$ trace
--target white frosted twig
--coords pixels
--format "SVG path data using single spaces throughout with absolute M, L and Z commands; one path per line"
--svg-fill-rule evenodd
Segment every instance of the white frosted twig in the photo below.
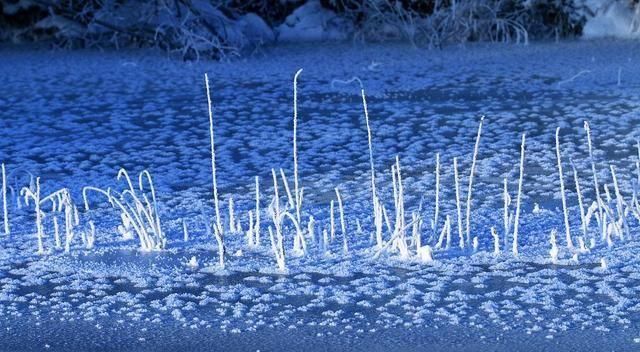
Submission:
M 557 230 L 553 228 L 550 234 L 550 243 L 551 247 L 550 252 L 549 251 L 552 264 L 557 264 L 558 258 L 559 250 L 557 246 L 557 242 L 556 238 L 557 234 Z
M 334 206 L 334 200 L 331 200 L 330 203 L 330 226 L 331 242 L 333 242 L 335 238 L 335 225 Z
M 582 227 L 583 237 L 586 238 L 587 234 L 587 222 L 583 203 L 583 199 L 580 186 L 579 178 L 575 164 L 571 160 L 572 170 L 573 168 L 574 179 L 578 201 L 579 208 Z
M 440 181 L 440 155 L 438 152 L 436 155 L 436 169 L 435 173 L 436 181 L 435 179 L 436 184 L 435 189 L 435 211 L 432 226 L 433 233 L 436 234 L 438 229 L 439 206 Z
M 297 145 L 297 120 L 298 114 L 297 93 L 297 89 L 298 79 L 303 70 L 299 69 L 294 76 L 294 115 L 293 138 L 294 178 L 294 191 L 296 210 L 296 220 L 299 224 L 301 221 L 301 209 L 302 197 L 300 193 L 299 186 L 298 162 Z
M 498 233 L 496 230 L 496 228 L 492 226 L 491 229 L 491 233 L 494 240 L 494 255 L 499 255 L 500 253 L 500 241 Z
M 523 132 L 522 138 L 521 149 L 520 168 L 519 175 L 518 190 L 516 202 L 516 212 L 514 221 L 513 244 L 513 253 L 516 257 L 518 254 L 518 238 L 519 222 L 521 203 L 521 197 L 523 182 L 524 169 L 525 147 L 526 136 Z
M 229 231 L 230 233 L 234 233 L 236 232 L 235 221 L 234 204 L 233 197 L 230 196 L 228 200 L 229 221 Z
M 255 206 L 256 204 L 255 211 L 255 218 L 254 239 L 254 243 L 256 246 L 260 246 L 260 197 L 259 178 L 257 175 L 255 178 L 255 195 L 256 201 Z
M 59 232 L 59 225 L 58 221 L 57 216 L 54 215 L 53 219 L 54 227 L 54 233 L 55 245 L 57 249 L 60 249 L 61 248 L 61 244 Z
M 565 189 L 563 175 L 561 158 L 559 137 L 560 127 L 556 128 L 556 151 L 558 171 L 559 171 L 560 189 L 563 209 L 564 219 L 565 231 L 567 246 L 569 249 L 573 249 L 573 244 L 571 236 L 567 205 L 566 202 Z
M 472 194 L 473 182 L 475 171 L 478 151 L 484 118 L 482 115 L 479 126 L 476 139 L 473 153 L 472 162 L 469 180 L 469 184 L 467 196 L 466 211 L 466 240 L 469 245 L 471 241 L 470 232 L 470 220 L 471 212 Z
M 599 184 L 596 170 L 595 161 L 593 155 L 591 136 L 591 132 L 590 127 L 588 121 L 584 121 L 584 128 L 586 132 L 588 145 L 589 156 L 591 164 L 592 175 L 594 184 L 594 188 L 596 195 L 596 202 L 598 206 L 598 215 L 596 218 L 601 232 L 601 236 L 603 240 L 606 235 L 606 226 L 604 222 L 602 204 L 601 200 Z
M 615 170 L 614 166 L 610 165 L 611 172 L 613 180 L 614 186 L 614 190 L 616 198 L 616 205 L 618 216 L 618 223 L 622 225 L 624 230 L 620 232 L 620 239 L 624 241 L 624 235 L 628 233 L 628 228 L 626 220 L 624 213 L 624 201 L 621 195 Z
M 376 244 L 379 250 L 384 245 L 382 240 L 383 210 L 377 196 L 375 176 L 375 171 L 373 155 L 372 139 L 372 135 L 365 92 L 363 88 L 361 88 L 361 93 L 367 131 L 367 135 L 371 178 L 371 188 L 373 212 L 373 218 L 376 234 L 375 233 L 376 240 Z
M 503 238 L 505 251 L 507 247 L 508 240 L 511 224 L 511 216 L 510 211 L 511 197 L 508 191 L 508 180 L 506 176 L 503 180 L 503 217 L 504 233 Z
M 464 249 L 465 244 L 463 232 L 462 221 L 461 205 L 460 200 L 460 189 L 458 171 L 457 157 L 454 157 L 453 162 L 454 171 L 455 191 L 456 203 L 457 219 L 457 223 L 459 239 L 459 245 L 461 249 Z
M 345 254 L 348 253 L 348 244 L 346 228 L 343 205 L 341 196 L 338 188 L 336 186 L 335 190 L 338 203 L 340 218 L 341 231 L 343 238 L 343 249 Z
M 294 200 L 285 174 L 283 169 L 281 167 L 280 169 L 280 174 L 284 185 L 285 193 L 286 193 L 290 208 L 295 209 L 296 204 Z
M 183 217 L 182 221 L 183 233 L 183 239 L 185 242 L 189 240 L 189 235 L 185 219 Z
M 216 237 L 220 236 L 219 242 L 223 243 L 223 228 L 221 222 L 218 194 L 216 172 L 216 158 L 215 153 L 214 132 L 212 104 L 209 85 L 208 75 L 205 72 L 205 83 L 206 87 L 209 117 L 210 147 L 212 171 L 212 181 L 216 222 L 217 232 L 213 231 L 215 235 L 217 233 Z M 221 267 L 224 267 L 223 259 L 221 259 Z
M 568 83 L 573 81 L 579 77 L 583 75 L 592 72 L 589 70 L 582 70 L 573 76 L 565 80 L 558 82 L 558 86 L 562 85 L 563 84 Z
M 3 208 L 4 230 L 5 235 L 9 236 L 10 232 L 9 221 L 8 215 L 7 200 L 7 187 L 6 174 L 5 165 L 3 162 L 1 166 L 2 174 L 2 194 Z
M 35 187 L 35 191 L 30 188 L 26 187 L 22 188 L 21 194 L 25 199 L 25 204 L 28 205 L 31 198 L 34 202 L 36 219 L 37 237 L 37 246 L 38 247 L 37 254 L 44 254 L 43 239 L 44 235 L 42 221 L 43 212 L 41 211 L 40 202 L 41 204 L 40 193 L 40 177 L 36 177 Z

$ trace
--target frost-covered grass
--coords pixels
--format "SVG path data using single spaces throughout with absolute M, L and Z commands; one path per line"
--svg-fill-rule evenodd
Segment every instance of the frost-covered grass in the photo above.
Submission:
M 322 66 L 302 51 L 294 62 L 259 66 L 275 75 L 261 79 L 254 63 L 233 63 L 248 76 L 243 84 L 227 68 L 196 66 L 188 80 L 173 72 L 185 90 L 172 90 L 139 105 L 136 100 L 112 106 L 116 118 L 96 113 L 96 119 L 82 119 L 91 108 L 71 98 L 60 119 L 88 135 L 83 141 L 53 136 L 59 122 L 30 116 L 61 113 L 55 107 L 18 114 L 21 108 L 47 106 L 13 98 L 6 113 L 21 117 L 21 122 L 0 118 L 0 126 L 21 141 L 20 148 L 0 139 L 0 149 L 7 152 L 7 186 L 30 193 L 28 208 L 13 191 L 6 194 L 12 234 L 0 238 L 0 319 L 12 329 L 2 332 L 2 348 L 22 336 L 19 327 L 37 323 L 57 327 L 66 334 L 82 323 L 87 334 L 146 324 L 146 330 L 132 328 L 110 340 L 155 344 L 151 332 L 170 327 L 183 337 L 186 331 L 216 331 L 231 339 L 274 330 L 294 337 L 310 330 L 315 338 L 368 337 L 377 340 L 393 331 L 420 332 L 434 338 L 459 328 L 492 341 L 528 336 L 540 348 L 569 336 L 605 336 L 632 348 L 638 316 L 638 228 L 640 208 L 635 185 L 638 177 L 635 125 L 636 85 L 616 92 L 616 71 L 606 68 L 627 53 L 625 45 L 607 47 L 606 63 L 590 45 L 577 43 L 564 45 L 563 50 L 594 57 L 593 63 L 573 62 L 539 70 L 537 50 L 517 52 L 526 67 L 478 48 L 437 54 L 433 61 L 455 62 L 467 56 L 477 64 L 468 72 L 450 72 L 407 59 L 383 59 L 388 72 Z M 67 253 L 57 247 L 64 245 L 66 206 L 41 201 L 55 193 L 75 204 L 87 183 L 104 192 L 91 197 L 90 210 L 68 206 L 74 236 Z M 574 249 L 555 242 L 556 232 L 565 230 L 556 151 L 563 169 L 566 184 L 564 195 Z M 136 185 L 129 179 L 121 193 L 112 174 L 119 169 L 152 171 Z M 295 147 L 292 140 L 291 83 L 299 64 L 306 68 L 297 88 Z M 105 95 L 114 101 L 124 97 L 109 85 L 142 75 L 126 72 L 117 62 L 112 83 L 105 83 Z M 355 86 L 329 87 L 330 77 L 351 77 L 357 73 L 369 95 Z M 164 235 L 166 245 L 146 247 L 135 230 Z M 201 72 L 209 72 L 211 114 L 208 122 Z M 594 72 L 559 86 L 555 83 L 584 69 Z M 367 50 L 351 53 L 353 62 L 370 63 Z M 41 177 L 32 184 L 18 176 L 23 168 Z M 491 70 L 497 59 L 509 71 L 508 79 Z M 225 201 L 212 195 L 212 170 Z M 224 234 L 224 254 L 214 238 L 218 227 Z M 31 131 L 42 131 L 43 140 L 32 141 Z M 56 146 L 55 151 L 36 147 L 42 143 Z M 159 83 L 163 76 L 141 76 Z M 480 132 L 477 115 L 486 115 Z M 555 128 L 562 131 L 556 150 Z M 34 196 L 43 208 L 35 212 Z M 401 76 L 406 86 L 394 85 Z M 63 348 L 47 339 L 54 350 Z M 210 139 L 215 131 L 215 152 Z M 37 254 L 40 238 L 44 250 Z

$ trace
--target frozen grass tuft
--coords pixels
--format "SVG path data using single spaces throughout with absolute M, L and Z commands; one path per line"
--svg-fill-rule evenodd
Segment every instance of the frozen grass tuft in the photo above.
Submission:
M 138 187 L 135 188 L 128 173 L 125 169 L 120 169 L 117 176 L 117 180 L 124 180 L 128 188 L 120 192 L 115 191 L 108 188 L 106 190 L 90 186 L 83 187 L 83 196 L 85 211 L 90 211 L 88 193 L 89 191 L 96 192 L 106 197 L 110 205 L 119 210 L 122 223 L 119 227 L 119 231 L 125 239 L 129 239 L 133 231 L 138 237 L 140 243 L 140 247 L 143 251 L 160 250 L 165 248 L 167 240 L 161 226 L 160 218 L 158 212 L 156 194 L 151 175 L 147 170 L 143 170 L 138 177 Z M 148 190 L 144 187 L 146 183 Z

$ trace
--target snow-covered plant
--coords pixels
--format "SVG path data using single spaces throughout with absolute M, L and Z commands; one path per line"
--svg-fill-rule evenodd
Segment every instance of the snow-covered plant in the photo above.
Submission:
M 269 226 L 268 230 L 270 237 L 271 245 L 278 268 L 282 271 L 286 270 L 285 256 L 284 241 L 281 224 L 282 220 L 280 209 L 280 205 L 277 181 L 275 170 L 272 168 L 272 175 L 274 186 L 274 197 L 269 208 L 269 213 L 271 214 L 273 223 L 275 229 L 275 233 L 271 226 Z
M 301 222 L 302 192 L 299 186 L 298 160 L 297 141 L 298 107 L 298 94 L 297 89 L 298 83 L 298 79 L 303 70 L 299 69 L 295 74 L 293 83 L 294 89 L 294 106 L 293 129 L 293 152 L 294 174 L 294 185 L 295 207 L 296 222 L 300 224 Z
M 432 231 L 434 235 L 438 232 L 439 205 L 440 183 L 440 154 L 438 153 L 436 154 L 436 158 L 435 183 L 436 181 L 435 188 L 435 207 L 434 218 L 432 222 Z
M 434 261 L 433 258 L 433 253 L 432 248 L 428 245 L 426 245 L 419 248 L 417 253 L 418 257 L 419 260 L 424 263 L 430 263 Z
M 9 236 L 10 232 L 9 219 L 7 205 L 7 180 L 6 175 L 5 164 L 3 163 L 1 164 L 2 178 L 2 193 L 3 211 L 4 231 L 5 235 Z
M 523 133 L 522 137 L 520 162 L 519 173 L 518 190 L 516 202 L 516 210 L 514 222 L 513 243 L 513 253 L 516 257 L 518 254 L 518 238 L 519 222 L 521 203 L 522 191 L 524 170 L 525 150 L 526 134 Z
M 470 234 L 471 228 L 470 228 L 472 197 L 473 181 L 475 173 L 477 158 L 481 135 L 484 120 L 484 116 L 482 116 L 479 125 L 473 152 L 471 169 L 470 172 L 468 190 L 467 194 L 466 213 L 466 239 L 468 244 L 470 244 L 471 238 Z
M 21 196 L 23 196 L 26 205 L 29 205 L 29 199 L 33 200 L 35 211 L 37 234 L 37 254 L 44 254 L 44 250 L 43 241 L 44 234 L 42 221 L 44 214 L 41 210 L 40 187 L 40 178 L 36 176 L 35 190 L 30 187 L 26 187 L 22 188 L 21 192 Z
M 186 222 L 184 218 L 181 219 L 181 220 L 183 232 L 183 241 L 185 241 L 185 242 L 189 241 L 189 234 Z
M 406 259 L 409 257 L 409 252 L 406 240 L 406 235 L 404 201 L 404 192 L 399 156 L 396 154 L 396 161 L 395 165 L 391 167 L 394 199 L 395 215 L 393 237 L 395 238 L 392 242 L 392 248 L 396 249 L 400 252 L 401 258 Z
M 127 186 L 121 193 L 110 188 L 104 189 L 91 186 L 87 186 L 83 188 L 83 196 L 85 211 L 90 211 L 88 195 L 89 191 L 98 193 L 106 197 L 111 206 L 119 210 L 122 223 L 119 227 L 119 231 L 124 238 L 128 239 L 132 231 L 138 238 L 140 243 L 140 247 L 143 251 L 160 250 L 165 248 L 166 244 L 166 237 L 161 227 L 161 223 L 157 207 L 157 203 L 156 194 L 151 174 L 145 169 L 139 174 L 137 187 L 134 186 L 126 169 L 122 168 L 117 175 L 117 180 L 124 180 Z
M 412 236 L 414 244 L 416 248 L 416 253 L 419 253 L 421 246 L 422 248 L 421 234 L 423 222 L 418 213 L 419 212 L 413 212 L 412 215 L 412 225 L 413 223 L 412 232 Z
M 463 232 L 462 221 L 462 217 L 460 197 L 460 188 L 458 172 L 458 168 L 457 157 L 454 157 L 453 162 L 454 173 L 455 191 L 457 220 L 457 224 L 459 239 L 459 248 L 464 249 L 465 244 Z
M 228 203 L 229 221 L 229 232 L 233 234 L 237 232 L 235 221 L 235 214 L 233 197 L 230 196 L 228 199 Z
M 342 236 L 343 240 L 343 250 L 345 254 L 349 252 L 348 244 L 347 233 L 345 221 L 344 211 L 342 199 L 338 188 L 336 186 L 335 191 L 338 203 L 340 219 L 341 231 Z
M 330 200 L 330 236 L 331 242 L 333 242 L 335 238 L 335 213 L 334 200 Z
M 445 248 L 449 249 L 450 244 L 450 240 L 451 234 L 450 228 L 451 230 L 450 223 L 450 219 L 448 216 L 447 219 L 439 234 L 438 241 L 435 246 L 436 249 L 441 249 L 443 245 L 443 241 L 444 243 L 446 239 Z
M 255 207 L 255 226 L 253 230 L 254 244 L 259 247 L 260 245 L 260 216 L 261 218 L 260 209 L 260 195 L 259 178 L 257 175 L 255 178 L 255 200 L 256 198 Z
M 316 243 L 315 232 L 315 220 L 313 216 L 311 214 L 307 223 L 307 233 L 312 242 Z
M 288 181 L 285 174 L 284 170 L 280 167 L 280 173 L 284 187 L 287 197 L 290 210 L 291 209 L 295 209 L 295 202 L 291 193 Z
M 253 211 L 249 210 L 248 212 L 249 226 L 246 232 L 247 244 L 250 248 L 251 247 L 255 246 L 255 242 L 254 231 L 255 231 L 254 218 Z
M 557 245 L 557 239 L 556 241 L 557 235 L 557 231 L 556 229 L 552 229 L 550 235 L 550 242 L 551 248 L 549 252 L 552 264 L 557 264 L 558 259 L 559 249 Z
M 495 227 L 492 226 L 491 228 L 491 232 L 494 242 L 494 255 L 499 255 L 500 253 L 500 239 Z
M 212 182 L 215 214 L 216 218 L 213 233 L 218 246 L 219 265 L 221 269 L 225 269 L 224 255 L 225 257 L 224 232 L 220 215 L 218 194 L 216 172 L 216 161 L 214 137 L 214 131 L 213 118 L 212 103 L 209 85 L 208 75 L 205 72 L 205 84 L 207 96 L 209 123 L 210 148 L 212 171 Z
M 620 239 L 624 240 L 626 234 L 627 238 L 629 234 L 629 230 L 625 214 L 625 210 L 626 203 L 623 198 L 619 187 L 617 178 L 614 166 L 610 165 L 611 172 L 614 186 L 614 190 L 616 198 L 616 210 L 618 217 L 618 228 L 622 227 L 622 231 L 620 231 Z
M 569 249 L 573 249 L 573 242 L 572 242 L 570 226 L 569 222 L 568 211 L 565 192 L 564 179 L 563 175 L 561 157 L 559 136 L 560 130 L 560 126 L 556 130 L 556 139 L 555 137 L 556 145 L 556 152 L 557 162 L 560 184 L 560 190 L 563 209 L 565 231 L 567 246 Z
M 372 135 L 368 110 L 365 92 L 361 82 L 358 80 L 360 84 L 363 107 L 367 131 L 370 170 L 371 174 L 371 190 L 372 200 L 373 222 L 375 229 L 376 248 L 381 249 L 384 245 L 382 237 L 383 217 L 383 206 L 377 195 L 375 172 L 373 153 Z
M 510 231 L 512 223 L 513 218 L 512 213 L 510 210 L 511 202 L 511 197 L 508 190 L 508 179 L 506 176 L 503 180 L 503 219 L 504 235 L 503 233 L 505 250 L 506 250 L 508 238 Z
M 602 202 L 601 203 L 600 188 L 595 164 L 595 160 L 593 156 L 593 152 L 590 126 L 588 121 L 584 121 L 584 129 L 586 133 L 587 139 L 587 143 L 592 174 L 594 187 L 596 198 L 595 202 L 597 205 L 598 213 L 596 219 L 600 228 L 601 236 L 604 240 L 606 230 L 606 226 L 603 220 L 603 210 L 601 206 Z
M 586 238 L 587 234 L 587 226 L 588 226 L 586 218 L 585 211 L 583 203 L 583 198 L 580 186 L 579 178 L 577 170 L 575 164 L 571 161 L 573 171 L 574 179 L 578 199 L 579 213 L 580 211 L 581 226 L 583 234 L 583 238 Z

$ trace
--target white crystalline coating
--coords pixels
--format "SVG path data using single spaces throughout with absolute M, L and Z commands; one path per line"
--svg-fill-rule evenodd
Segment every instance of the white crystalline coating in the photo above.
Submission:
M 224 199 L 234 198 L 235 229 L 249 230 L 248 211 L 267 210 L 273 195 L 270 168 L 291 170 L 291 75 L 298 66 L 310 68 L 299 98 L 299 170 L 306 196 L 300 226 L 308 247 L 305 255 L 293 256 L 295 227 L 287 221 L 282 232 L 287 271 L 278 271 L 269 239 L 249 247 L 245 233 L 225 236 L 226 270 L 220 270 L 215 239 L 205 99 L 199 70 L 144 56 L 135 70 L 109 54 L 52 53 L 46 61 L 3 50 L 0 69 L 8 94 L 0 97 L 0 121 L 8 138 L 0 139 L 0 150 L 12 159 L 6 165 L 11 236 L 0 243 L 0 316 L 8 328 L 0 343 L 23 336 L 19 330 L 76 332 L 74 324 L 84 323 L 79 340 L 97 330 L 116 341 L 142 338 L 149 344 L 157 335 L 170 340 L 190 329 L 208 343 L 221 332 L 243 339 L 253 333 L 298 337 L 301 330 L 333 338 L 363 336 L 372 339 L 401 330 L 439 337 L 446 348 L 461 330 L 485 341 L 512 339 L 515 333 L 531 333 L 533 347 L 548 334 L 558 341 L 575 332 L 580 340 L 598 329 L 630 343 L 633 339 L 634 315 L 640 308 L 635 287 L 640 279 L 632 181 L 636 179 L 635 118 L 640 72 L 629 53 L 629 43 L 573 43 L 527 48 L 475 48 L 412 53 L 391 59 L 378 49 L 334 51 L 347 65 L 336 65 L 320 47 L 314 56 L 292 47 L 290 54 L 274 48 L 279 60 L 235 62 L 237 70 L 207 64 L 215 116 L 216 166 Z M 135 232 L 109 206 L 79 213 L 78 235 L 88 230 L 89 219 L 96 225 L 94 248 L 88 251 L 77 236 L 66 254 L 55 246 L 54 218 L 44 216 L 43 256 L 34 254 L 37 243 L 34 208 L 10 190 L 31 185 L 31 177 L 17 165 L 38 174 L 44 194 L 63 185 L 76 192 L 88 183 L 114 188 L 113 168 L 122 165 L 153 170 L 163 228 L 168 240 L 163 251 L 140 252 Z M 358 87 L 330 87 L 330 79 L 349 77 L 355 72 L 367 72 L 362 81 L 368 93 L 381 242 L 389 241 L 396 224 L 390 165 L 399 154 L 404 201 L 407 259 L 392 249 L 375 258 L 377 238 L 366 127 Z M 562 162 L 572 161 L 578 170 L 588 226 L 584 235 L 573 182 L 566 183 L 568 214 L 580 259 L 576 264 L 564 247 L 552 256 L 549 235 L 551 228 L 564 229 L 553 148 L 554 127 L 562 126 Z M 503 177 L 507 176 L 514 195 L 521 132 L 528 132 L 520 221 L 519 257 L 493 255 L 497 242 L 490 227 L 502 233 Z M 459 246 L 463 203 L 456 207 L 453 160 L 460 161 L 459 185 L 467 186 L 478 116 L 481 111 L 499 111 L 483 129 L 474 178 L 470 234 L 475 246 Z M 434 253 L 430 226 L 423 226 L 419 245 L 413 242 L 413 216 L 429 221 L 435 217 L 434 153 L 440 153 L 439 229 L 443 227 L 445 214 L 451 214 L 453 244 Z M 594 160 L 601 187 L 608 183 L 610 202 L 606 223 L 611 231 L 611 248 L 602 240 L 588 149 L 581 123 L 587 118 L 591 124 Z M 342 255 L 341 243 L 328 243 L 331 254 L 323 255 L 322 232 L 329 229 L 328 209 L 338 186 L 342 199 L 349 256 Z M 622 242 L 612 221 L 619 221 L 618 197 L 628 217 L 629 235 Z M 263 237 L 272 224 L 272 209 L 259 212 Z M 550 62 L 539 48 L 562 55 L 562 62 Z M 361 71 L 374 58 L 385 71 Z M 557 82 L 584 70 L 591 71 L 557 87 Z M 226 203 L 220 205 L 225 230 L 230 216 Z M 64 244 L 64 214 L 58 214 L 59 235 Z M 619 191 L 615 191 L 609 163 L 614 164 Z M 335 217 L 336 236 L 343 234 L 341 217 Z M 622 91 L 616 88 L 618 67 L 623 71 Z M 279 176 L 282 209 L 288 201 Z M 80 132 L 68 138 L 61 135 L 67 128 Z M 256 198 L 255 175 L 263 184 Z M 39 321 L 41 329 L 32 328 L 29 321 Z M 460 71 L 472 61 L 478 67 Z M 67 87 L 79 87 L 76 98 Z M 44 68 L 32 73 L 34 63 Z M 188 268 L 195 260 L 198 270 Z

